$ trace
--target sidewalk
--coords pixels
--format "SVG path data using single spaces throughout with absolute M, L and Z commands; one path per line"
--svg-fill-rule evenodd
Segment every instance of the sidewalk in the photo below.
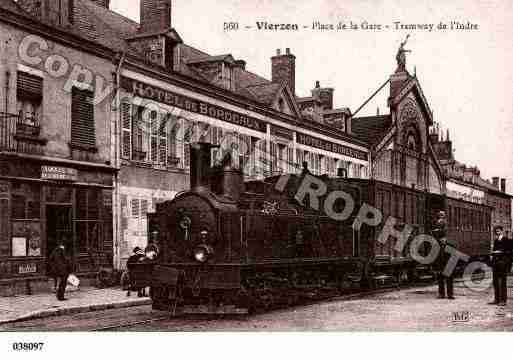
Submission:
M 70 292 L 66 292 L 67 301 L 58 301 L 54 293 L 49 293 L 30 295 L 24 295 L 9 297 L 0 297 L 0 324 L 24 320 L 92 311 L 135 306 L 151 304 L 151 300 L 147 297 L 142 298 L 138 298 L 136 292 L 132 292 L 130 297 L 126 296 L 126 291 L 122 291 L 119 287 L 115 288 L 100 289 L 92 287 L 86 287 Z

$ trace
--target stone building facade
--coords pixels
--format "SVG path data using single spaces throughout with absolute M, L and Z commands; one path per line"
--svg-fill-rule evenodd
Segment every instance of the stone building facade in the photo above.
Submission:
M 0 294 L 33 291 L 47 287 L 47 262 L 49 255 L 58 243 L 63 243 L 72 259 L 75 272 L 83 276 L 94 276 L 100 267 L 112 267 L 113 241 L 112 197 L 115 171 L 113 164 L 111 105 L 112 74 L 115 69 L 112 59 L 115 53 L 107 47 L 85 39 L 73 25 L 77 20 L 70 7 L 64 7 L 65 1 L 14 2 L 2 1 L 0 5 L 0 244 Z
M 457 161 L 454 156 L 453 146 L 448 129 L 445 135 L 445 139 L 437 124 L 430 135 L 430 139 L 437 154 L 447 180 L 447 194 L 449 197 L 458 198 L 487 205 L 493 208 L 492 212 L 491 225 L 492 231 L 495 226 L 503 226 L 507 236 L 511 238 L 512 230 L 512 196 L 506 192 L 506 179 L 497 177 L 493 177 L 491 181 L 483 179 L 478 168 L 469 166 Z

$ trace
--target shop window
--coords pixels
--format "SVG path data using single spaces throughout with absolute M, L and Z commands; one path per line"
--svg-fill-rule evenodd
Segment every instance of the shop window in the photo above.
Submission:
M 76 223 L 77 238 L 77 242 L 79 253 L 89 253 L 97 251 L 101 249 L 100 244 L 102 242 L 100 237 L 101 237 L 102 232 L 100 229 L 102 223 L 98 222 L 81 221 Z
M 77 246 L 80 253 L 90 253 L 101 249 L 102 237 L 102 228 L 103 222 L 100 216 L 100 207 L 103 206 L 103 197 L 101 194 L 100 190 L 89 188 L 80 188 L 76 190 L 76 215 L 75 219 L 77 238 Z
M 40 219 L 40 187 L 36 185 L 20 184 L 13 186 L 12 205 L 12 209 L 11 218 L 14 220 Z
M 93 100 L 94 102 L 94 93 L 89 90 L 82 90 L 74 87 L 72 90 L 71 138 L 71 145 L 86 149 L 94 149 L 96 145 L 95 134 L 94 109 Z

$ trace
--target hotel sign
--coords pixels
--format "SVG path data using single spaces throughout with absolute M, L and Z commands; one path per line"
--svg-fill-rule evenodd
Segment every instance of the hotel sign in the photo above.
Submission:
M 343 145 L 327 141 L 307 135 L 299 133 L 297 133 L 297 143 L 313 147 L 347 156 L 358 159 L 366 161 L 368 160 L 368 156 L 366 152 L 361 150 L 356 149 Z
M 52 166 L 41 166 L 41 178 L 47 180 L 73 181 L 77 181 L 78 175 L 78 171 L 72 168 Z
M 172 106 L 188 111 L 204 115 L 261 132 L 266 132 L 266 123 L 258 119 L 214 105 L 186 96 L 165 90 L 160 88 L 122 77 L 121 82 L 121 87 L 137 96 L 152 100 Z

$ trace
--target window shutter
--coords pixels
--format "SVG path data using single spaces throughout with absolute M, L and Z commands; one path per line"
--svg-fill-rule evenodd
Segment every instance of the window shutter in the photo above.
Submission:
M 158 139 L 159 143 L 158 146 L 158 162 L 165 165 L 167 162 L 167 150 L 168 146 L 167 141 L 167 135 L 169 124 L 168 114 L 161 114 L 158 132 Z
M 84 90 L 80 90 L 76 88 L 73 88 L 72 93 L 72 108 L 71 131 L 71 141 L 72 145 L 76 145 L 84 147 L 95 147 L 96 143 L 95 138 L 94 113 L 93 99 L 94 95 L 92 91 Z
M 17 72 L 17 92 L 19 97 L 28 97 L 41 98 L 43 91 L 43 78 L 36 76 L 23 72 Z
M 277 145 L 275 142 L 271 142 L 270 144 L 271 150 L 271 175 L 274 175 L 274 173 L 277 169 L 278 166 L 277 165 L 278 160 L 277 155 Z
M 130 159 L 131 157 L 132 143 L 132 120 L 131 122 L 132 114 L 132 109 L 131 104 L 127 102 L 123 102 L 121 105 L 121 111 L 122 133 L 122 150 L 121 148 L 123 158 Z
M 151 162 L 157 162 L 158 158 L 158 113 L 155 111 L 151 111 L 150 116 L 150 140 Z

